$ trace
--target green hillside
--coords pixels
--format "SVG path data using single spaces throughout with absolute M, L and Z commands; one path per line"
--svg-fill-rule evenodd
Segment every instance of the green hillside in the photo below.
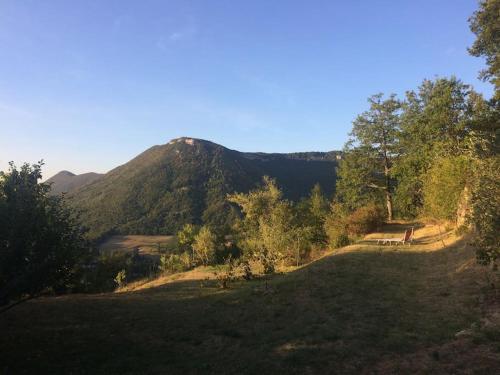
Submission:
M 165 145 L 154 146 L 127 163 L 111 171 L 96 181 L 72 192 L 69 196 L 71 204 L 82 210 L 83 220 L 90 229 L 90 236 L 94 238 L 110 233 L 133 234 L 171 234 L 187 223 L 204 223 L 223 225 L 230 222 L 235 214 L 234 209 L 226 201 L 226 194 L 236 192 L 245 192 L 257 186 L 265 175 L 274 177 L 283 190 L 285 197 L 296 200 L 308 195 L 314 184 L 319 183 L 327 194 L 333 194 L 335 183 L 336 153 L 308 153 L 284 154 L 241 153 L 207 141 L 181 137 Z
M 51 194 L 56 195 L 63 193 L 67 193 L 75 190 L 83 186 L 91 183 L 97 180 L 103 176 L 102 174 L 91 172 L 78 175 L 72 173 L 68 171 L 61 171 L 47 180 L 46 183 L 51 184 Z

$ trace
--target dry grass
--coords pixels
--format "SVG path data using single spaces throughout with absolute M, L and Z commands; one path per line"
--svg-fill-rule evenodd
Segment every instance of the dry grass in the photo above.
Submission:
M 166 278 L 120 293 L 39 299 L 19 306 L 0 317 L 0 373 L 145 374 L 256 373 L 321 374 L 478 373 L 498 373 L 500 369 L 500 329 L 493 319 L 499 311 L 498 297 L 486 286 L 485 269 L 475 265 L 473 251 L 466 245 L 466 240 L 432 227 L 419 227 L 416 233 L 416 243 L 411 246 L 379 246 L 364 242 L 328 254 L 310 264 L 274 277 L 235 283 L 230 290 L 217 289 L 214 281 L 204 281 L 207 270 L 196 270 L 186 274 Z M 402 227 L 394 225 L 373 236 L 402 233 Z M 457 339 L 455 333 L 477 327 L 473 334 Z
M 175 242 L 175 236 L 157 236 L 135 235 L 116 235 L 107 239 L 104 243 L 99 246 L 99 250 L 102 252 L 125 251 L 125 252 L 130 251 L 138 247 L 141 254 L 154 254 L 158 253 L 158 244 L 165 245 L 169 245 Z

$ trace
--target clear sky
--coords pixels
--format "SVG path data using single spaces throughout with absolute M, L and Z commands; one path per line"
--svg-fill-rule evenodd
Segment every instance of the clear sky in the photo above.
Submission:
M 305 0 L 210 0 L 112 1 L 92 0 L 52 1 L 0 0 L 0 170 L 6 169 L 9 159 L 18 163 L 45 160 L 45 178 L 63 169 L 79 173 L 90 171 L 104 172 L 125 162 L 152 145 L 165 143 L 174 137 L 187 136 L 208 139 L 234 149 L 246 151 L 286 152 L 340 149 L 347 137 L 353 118 L 367 108 L 366 97 L 378 92 L 403 94 L 406 90 L 416 88 L 424 78 L 455 75 L 490 97 L 492 87 L 477 80 L 477 73 L 483 66 L 483 61 L 468 55 L 466 49 L 475 40 L 466 20 L 478 6 L 476 0 L 329 0 L 325 1 Z

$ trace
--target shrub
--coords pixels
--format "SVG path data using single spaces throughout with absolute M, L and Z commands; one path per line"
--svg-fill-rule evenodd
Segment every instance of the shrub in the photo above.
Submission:
M 189 254 L 185 252 L 179 255 L 177 254 L 165 254 L 161 255 L 159 268 L 161 272 L 166 273 L 170 273 L 183 272 L 191 267 L 191 260 Z
M 379 206 L 373 203 L 367 205 L 357 209 L 346 218 L 346 228 L 348 236 L 358 236 L 366 234 L 374 231 L 381 227 L 383 223 L 385 217 L 384 212 Z
M 91 292 L 91 293 L 112 291 L 116 286 L 115 278 L 121 270 L 125 270 L 127 282 L 133 281 L 147 277 L 153 276 L 157 271 L 158 267 L 158 262 L 152 257 L 141 255 L 137 251 L 130 252 L 116 251 L 104 253 L 99 256 L 83 270 L 80 280 L 80 284 L 75 289 L 76 292 Z
M 500 258 L 500 238 L 499 234 L 500 222 L 500 156 L 496 156 L 484 159 L 477 163 L 475 170 L 475 175 L 472 200 L 472 214 L 471 221 L 473 225 L 475 236 L 472 246 L 475 248 L 478 262 L 484 265 L 491 265 L 494 269 L 498 269 L 498 262 Z
M 126 281 L 126 272 L 123 268 L 122 270 L 120 270 L 114 279 L 115 282 L 119 288 L 125 285 Z
M 349 244 L 349 240 L 347 232 L 346 219 L 347 212 L 345 208 L 342 204 L 337 202 L 333 202 L 330 208 L 330 212 L 326 218 L 324 226 L 325 232 L 328 239 L 328 244 L 331 249 L 333 249 L 348 245 Z
M 215 257 L 216 264 L 217 263 L 224 263 L 225 259 L 229 257 L 233 259 L 238 259 L 241 255 L 242 251 L 237 245 L 234 241 L 226 241 L 223 246 L 218 246 L 216 250 Z
M 220 288 L 224 289 L 228 288 L 230 283 L 236 279 L 235 273 L 236 265 L 235 261 L 232 260 L 230 255 L 226 260 L 224 265 L 217 265 L 214 274 Z
M 197 232 L 197 227 L 192 224 L 185 224 L 181 230 L 177 233 L 177 239 L 180 250 L 181 249 L 185 251 L 192 251 L 192 246 L 195 240 L 195 239 Z
M 211 264 L 214 260 L 217 246 L 216 240 L 217 240 L 216 236 L 207 226 L 203 226 L 195 237 L 193 245 L 193 248 L 196 259 L 203 265 L 207 265 Z
M 244 260 L 239 263 L 239 266 L 242 272 L 242 276 L 244 280 L 250 280 L 253 278 L 253 274 L 250 263 L 248 260 Z

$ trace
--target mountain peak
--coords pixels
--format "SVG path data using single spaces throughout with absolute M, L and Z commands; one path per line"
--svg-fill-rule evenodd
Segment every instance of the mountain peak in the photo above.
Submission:
M 202 139 L 190 137 L 181 137 L 173 139 L 167 143 L 168 145 L 179 144 L 186 144 L 190 146 L 200 145 L 204 145 L 221 146 L 211 141 L 210 141 Z
M 71 177 L 75 176 L 75 174 L 71 172 L 66 170 L 63 170 L 59 172 L 54 176 L 60 175 L 58 176 L 66 176 Z
M 173 139 L 167 144 L 183 143 L 193 146 L 198 142 L 208 142 L 202 140 L 189 137 L 181 137 L 179 138 Z

